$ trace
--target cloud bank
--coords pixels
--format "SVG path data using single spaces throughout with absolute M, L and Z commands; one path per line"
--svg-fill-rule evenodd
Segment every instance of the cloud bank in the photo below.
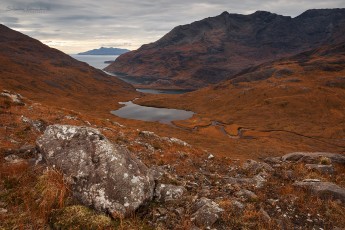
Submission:
M 205 1 L 187 0 L 143 0 L 139 1 L 129 0 L 81 0 L 77 1 L 63 0 L 56 1 L 48 0 L 1 0 L 0 5 L 0 22 L 5 25 L 37 39 L 50 46 L 71 54 L 103 46 L 108 47 L 112 46 L 121 48 L 136 49 L 143 44 L 154 42 L 178 25 L 187 24 L 207 17 L 219 15 L 224 11 L 231 13 L 249 14 L 259 10 L 264 10 L 283 15 L 295 17 L 308 9 L 331 8 L 345 8 L 345 0 L 277 0 L 244 0 L 240 1 L 222 0 Z

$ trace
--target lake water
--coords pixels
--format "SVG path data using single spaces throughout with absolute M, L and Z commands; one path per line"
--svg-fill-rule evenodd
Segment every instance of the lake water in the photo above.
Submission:
M 119 103 L 125 106 L 115 111 L 110 112 L 115 115 L 123 118 L 155 122 L 155 121 L 166 124 L 171 124 L 171 121 L 178 120 L 183 120 L 188 119 L 193 116 L 194 113 L 190 111 L 178 110 L 176 109 L 158 108 L 142 106 L 132 103 L 132 101 Z M 106 55 L 69 55 L 80 61 L 85 62 L 94 67 L 98 69 L 102 69 L 109 65 L 109 63 L 104 63 L 104 61 L 111 61 L 115 60 L 118 56 Z M 156 94 L 180 94 L 190 92 L 190 90 L 170 90 L 148 89 L 137 89 L 137 91 L 145 93 Z M 136 84 L 133 79 L 128 78 L 121 76 L 117 76 L 113 74 L 107 73 L 113 76 L 117 77 L 127 82 L 132 84 Z
M 94 67 L 98 69 L 102 69 L 111 64 L 109 63 L 104 63 L 104 61 L 113 61 L 120 55 L 80 55 L 72 54 L 70 56 L 80 61 L 85 62 Z
M 165 124 L 171 124 L 171 121 L 178 120 L 183 120 L 188 119 L 192 117 L 194 113 L 190 111 L 181 110 L 173 109 L 160 108 L 148 107 L 135 104 L 132 101 L 119 103 L 125 106 L 115 111 L 110 112 L 115 115 L 123 118 L 154 122 L 155 121 Z

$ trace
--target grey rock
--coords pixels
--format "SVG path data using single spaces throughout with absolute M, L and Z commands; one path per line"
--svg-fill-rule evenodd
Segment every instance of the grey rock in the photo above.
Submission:
M 45 132 L 37 141 L 37 145 L 47 163 L 61 169 L 67 181 L 71 184 L 73 195 L 85 205 L 94 207 L 97 211 L 104 211 L 114 215 L 126 215 L 132 212 L 145 202 L 151 200 L 153 196 L 154 181 L 147 168 L 143 163 L 131 155 L 129 151 L 117 145 L 111 143 L 96 129 L 85 127 L 62 125 L 53 125 L 48 127 Z
M 333 174 L 334 172 L 334 167 L 332 165 L 328 165 L 312 164 L 306 164 L 305 167 L 311 170 L 314 170 L 319 172 L 323 174 Z
M 274 165 L 282 163 L 281 157 L 268 157 L 264 159 L 264 163 L 265 161 L 266 163 Z
M 24 101 L 23 103 L 23 98 L 20 94 L 14 93 L 11 92 L 7 90 L 3 90 L 3 91 L 0 95 L 4 97 L 8 97 L 10 99 L 15 103 L 19 105 L 25 105 Z
M 196 211 L 192 216 L 192 221 L 199 227 L 209 228 L 219 219 L 220 215 L 224 210 L 219 207 L 216 203 L 207 198 L 203 197 L 195 203 L 192 209 L 196 210 Z
M 265 184 L 267 180 L 261 175 L 259 173 L 257 176 L 256 174 L 253 178 L 253 179 L 255 182 L 254 186 L 257 188 L 262 188 Z
M 163 177 L 163 176 L 167 174 L 167 173 L 162 166 L 152 166 L 149 170 L 150 173 L 155 181 L 160 181 Z
M 22 116 L 21 118 L 23 122 L 28 124 L 35 128 L 37 131 L 42 132 L 46 129 L 47 125 L 45 121 L 41 120 L 32 120 L 29 118 Z
M 296 161 L 310 163 L 319 163 L 319 161 L 321 157 L 325 157 L 330 159 L 334 162 L 342 164 L 345 164 L 345 155 L 341 154 L 332 153 L 324 152 L 295 152 L 287 154 L 283 156 L 282 155 L 282 160 L 285 161 Z
M 227 178 L 226 179 L 226 183 L 233 185 L 237 184 L 244 185 L 252 184 L 256 184 L 256 181 L 252 178 L 233 177 L 229 177 Z
M 304 181 L 300 182 L 295 182 L 294 185 L 295 186 L 309 189 L 313 193 L 321 197 L 322 198 L 329 198 L 338 199 L 344 203 L 345 205 L 345 189 L 335 184 L 330 182 L 312 181 Z
M 267 222 L 271 221 L 271 218 L 267 212 L 261 207 L 260 210 L 261 215 L 262 215 Z
M 24 160 L 16 155 L 12 154 L 10 155 L 9 155 L 4 158 L 6 162 L 13 164 L 20 163 L 18 162 L 23 162 Z
M 283 170 L 282 173 L 282 177 L 286 180 L 293 180 L 295 178 L 294 173 L 294 171 L 290 170 Z
M 169 184 L 158 184 L 155 189 L 155 199 L 158 201 L 165 201 L 163 202 L 169 201 L 176 200 L 182 197 L 184 192 L 185 192 L 185 188 L 182 186 L 177 186 Z
M 239 191 L 234 194 L 238 197 L 242 197 L 247 200 L 253 201 L 257 199 L 258 197 L 255 193 L 249 190 L 243 189 Z
M 266 181 L 266 179 L 262 176 L 260 175 L 261 174 L 257 175 L 252 178 L 233 177 L 231 177 L 225 178 L 225 182 L 230 185 L 240 185 L 238 186 L 245 185 L 254 186 L 257 188 L 262 188 L 264 185 Z
M 270 165 L 264 162 L 258 162 L 254 160 L 248 160 L 247 162 L 243 164 L 242 168 L 249 171 L 255 173 L 253 174 L 257 174 L 264 171 L 267 172 L 273 172 L 274 170 Z
M 4 208 L 0 208 L 0 214 L 5 214 L 9 211 L 8 210 Z
M 232 202 L 232 206 L 233 206 L 238 209 L 241 210 L 243 210 L 245 207 L 245 205 L 239 201 L 235 200 L 233 201 Z
M 183 217 L 185 213 L 185 209 L 182 207 L 178 207 L 180 208 L 176 208 L 174 211 L 181 219 Z

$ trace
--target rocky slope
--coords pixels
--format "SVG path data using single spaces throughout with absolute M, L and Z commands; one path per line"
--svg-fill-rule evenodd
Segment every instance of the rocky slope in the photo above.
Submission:
M 345 226 L 345 155 L 326 152 L 296 152 L 281 156 L 265 158 L 261 161 L 250 160 L 239 161 L 231 157 L 220 157 L 217 153 L 211 154 L 174 137 L 162 137 L 152 132 L 133 129 L 112 121 L 38 104 L 12 92 L 1 92 L 0 102 L 0 229 L 7 229 L 143 229 L 322 229 L 337 229 Z M 124 216 L 126 209 L 132 213 Z
M 6 89 L 15 91 L 29 98 L 52 105 L 60 106 L 71 109 L 89 111 L 92 113 L 101 113 L 105 114 L 116 107 L 116 101 L 124 101 L 136 97 L 135 89 L 130 85 L 106 74 L 84 63 L 78 61 L 60 51 L 49 47 L 36 40 L 2 25 L 0 25 L 0 87 Z
M 153 43 L 144 45 L 139 49 L 122 55 L 113 63 L 105 68 L 106 71 L 126 75 L 133 80 L 137 81 L 140 87 L 171 88 L 198 88 L 232 78 L 242 70 L 268 61 L 298 53 L 326 44 L 336 44 L 344 40 L 345 26 L 345 9 L 326 9 L 322 10 L 309 10 L 297 17 L 293 18 L 266 12 L 259 11 L 250 15 L 230 14 L 225 12 L 218 16 L 209 18 L 186 25 L 178 26 L 159 40 Z

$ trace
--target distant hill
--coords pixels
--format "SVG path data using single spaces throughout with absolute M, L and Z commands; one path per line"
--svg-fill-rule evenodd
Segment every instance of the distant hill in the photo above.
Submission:
M 120 55 L 128 52 L 131 50 L 117 48 L 109 47 L 111 48 L 102 47 L 98 49 L 95 49 L 84 52 L 78 53 L 78 55 Z
M 263 63 L 292 55 L 327 44 L 332 45 L 345 41 L 345 9 L 322 9 L 320 10 L 309 10 L 294 18 L 283 16 L 268 12 L 258 11 L 250 15 L 232 14 L 225 12 L 218 16 L 204 19 L 190 24 L 177 27 L 157 41 L 143 46 L 137 50 L 129 52 L 117 58 L 115 62 L 104 69 L 109 72 L 125 74 L 133 78 L 145 79 L 145 87 L 166 88 L 199 88 L 233 78 L 243 70 Z

